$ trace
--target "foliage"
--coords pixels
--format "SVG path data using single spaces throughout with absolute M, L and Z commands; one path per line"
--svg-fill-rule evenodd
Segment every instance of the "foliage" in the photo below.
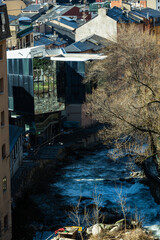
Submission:
M 158 153 L 159 149 L 160 123 L 160 74 L 159 67 L 160 63 L 159 52 L 159 47 L 157 44 L 155 39 L 148 32 L 144 32 L 135 25 L 119 28 L 118 41 L 113 43 L 106 51 L 107 57 L 105 60 L 95 63 L 91 63 L 85 82 L 92 82 L 97 83 L 98 87 L 94 90 L 92 95 L 87 95 L 87 113 L 91 115 L 93 119 L 105 125 L 107 122 L 109 127 L 104 127 L 103 131 L 100 132 L 100 136 L 105 140 L 112 139 L 118 139 L 117 144 L 117 148 L 123 150 L 127 148 L 133 156 L 134 155 L 138 159 L 144 160 L 148 157 L 153 156 Z M 146 148 L 141 148 L 147 144 Z

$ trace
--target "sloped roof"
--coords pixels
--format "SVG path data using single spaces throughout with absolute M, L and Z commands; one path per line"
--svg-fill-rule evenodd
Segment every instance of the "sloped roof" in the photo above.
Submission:
M 108 9 L 107 15 L 111 18 L 118 22 L 126 22 L 124 23 L 133 22 L 138 22 L 141 21 L 137 18 L 138 19 L 134 18 L 131 18 L 129 14 L 121 9 L 122 8 L 114 7 L 110 9 Z
M 38 21 L 41 22 L 43 22 L 47 20 L 45 19 L 49 20 L 52 20 L 57 17 L 60 16 L 61 16 L 70 9 L 74 7 L 75 6 L 64 6 L 58 5 L 60 6 L 56 6 L 52 8 L 49 12 L 44 15 L 41 15 L 41 17 L 39 17 Z
M 57 40 L 52 40 L 47 37 L 42 35 L 41 37 L 39 34 L 39 38 L 35 39 L 34 40 L 34 46 L 36 46 L 45 45 L 45 46 L 53 44 L 53 45 L 60 46 L 66 43 L 66 42 L 65 40 L 61 40 L 60 38 L 55 39 Z
M 53 27 L 55 31 L 63 36 L 65 36 L 73 40 L 75 40 L 75 35 L 72 30 L 70 30 L 66 28 L 50 22 L 47 22 L 46 24 Z
M 157 10 L 155 10 L 151 8 L 146 8 L 139 10 L 135 10 L 132 12 L 139 13 L 145 17 L 147 18 L 148 16 L 151 17 L 156 18 L 160 17 L 160 12 Z
M 61 17 L 61 19 L 60 20 L 56 19 L 53 20 L 57 20 L 55 21 L 59 22 L 67 26 L 71 27 L 75 29 L 78 28 L 78 23 L 77 25 L 76 21 L 73 20 L 73 19 L 65 17 Z
M 79 19 L 82 19 L 83 13 L 82 15 L 82 11 L 80 11 L 80 8 L 76 6 L 74 6 L 74 7 L 64 13 L 63 16 L 75 16 Z M 91 15 L 87 10 L 85 13 L 86 16 L 87 14 L 86 19 L 87 21 L 91 19 Z
M 40 10 L 42 5 L 40 4 L 32 4 L 23 9 L 23 12 L 29 12 L 27 11 L 35 12 L 35 11 L 39 12 L 39 10 Z
M 9 22 L 11 22 L 19 18 L 17 17 L 19 16 L 12 15 L 8 15 Z
M 69 53 L 75 52 L 73 53 L 80 52 L 84 52 L 90 50 L 95 51 L 95 52 L 110 45 L 112 43 L 108 40 L 106 40 L 106 39 L 96 35 L 93 35 L 89 37 L 80 41 L 74 43 L 70 45 L 65 48 L 66 52 L 71 52 Z

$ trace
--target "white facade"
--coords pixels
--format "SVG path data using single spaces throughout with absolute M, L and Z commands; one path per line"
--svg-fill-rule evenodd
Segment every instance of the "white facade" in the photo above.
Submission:
M 147 0 L 147 7 L 157 10 L 159 10 L 160 12 L 160 0 Z
M 95 34 L 99 36 L 107 39 L 111 41 L 116 41 L 117 37 L 117 21 L 116 21 L 108 16 L 106 14 L 106 9 L 104 8 L 100 8 L 98 11 L 98 16 L 97 16 L 89 21 L 83 25 L 76 29 L 75 34 L 75 40 L 76 42 Z

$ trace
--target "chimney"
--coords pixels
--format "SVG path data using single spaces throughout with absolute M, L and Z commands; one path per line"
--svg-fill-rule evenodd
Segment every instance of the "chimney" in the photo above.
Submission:
M 106 8 L 99 8 L 98 11 L 98 15 L 103 17 L 106 16 L 107 10 L 106 12 Z

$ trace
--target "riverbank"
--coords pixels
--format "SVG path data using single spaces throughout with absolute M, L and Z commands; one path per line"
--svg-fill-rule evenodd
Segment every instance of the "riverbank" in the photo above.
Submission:
M 70 239 L 73 238 L 72 236 L 74 235 L 74 239 L 89 240 L 156 240 L 159 238 L 154 237 L 151 232 L 147 231 L 141 227 L 139 222 L 136 221 L 138 220 L 133 220 L 125 226 L 125 221 L 126 220 L 122 219 L 113 224 L 108 224 L 98 223 L 94 225 L 87 228 L 81 232 L 81 226 L 80 228 L 70 227 L 63 228 L 58 231 L 57 229 L 55 237 L 48 238 L 47 240 L 60 240 L 64 239 L 66 240 L 69 238 L 64 238 L 70 235 Z
M 13 221 L 18 227 L 17 232 L 14 236 L 13 240 L 33 240 L 33 236 L 39 232 L 35 240 L 43 239 L 44 240 L 57 229 L 66 226 L 70 226 L 74 224 L 68 217 L 68 213 L 76 206 L 79 198 L 81 195 L 81 210 L 86 207 L 89 210 L 93 209 L 94 200 L 93 193 L 96 186 L 97 196 L 103 196 L 103 202 L 101 206 L 101 211 L 104 215 L 106 224 L 111 224 L 123 217 L 122 211 L 118 203 L 119 200 L 117 192 L 122 192 L 123 196 L 126 196 L 127 205 L 130 209 L 129 211 L 132 216 L 134 215 L 136 207 L 138 208 L 138 213 L 144 220 L 143 226 L 156 224 L 160 220 L 159 211 L 159 206 L 154 203 L 149 191 L 149 189 L 137 175 L 133 179 L 127 167 L 128 157 L 124 156 L 114 161 L 109 158 L 108 154 L 111 149 L 107 149 L 102 145 L 89 145 L 85 148 L 74 149 L 69 145 L 67 133 L 66 136 L 66 143 L 61 141 L 51 144 L 48 143 L 47 148 L 50 149 L 51 154 L 54 150 L 55 145 L 57 153 L 60 150 L 59 154 L 60 158 L 49 159 L 42 160 L 41 158 L 35 161 L 41 161 L 45 164 L 36 171 L 33 177 L 33 181 L 25 195 L 20 199 L 18 201 L 17 208 L 14 215 L 17 219 L 17 221 Z M 76 142 L 80 140 L 73 139 L 72 141 L 74 148 Z M 61 153 L 66 149 L 64 154 Z

